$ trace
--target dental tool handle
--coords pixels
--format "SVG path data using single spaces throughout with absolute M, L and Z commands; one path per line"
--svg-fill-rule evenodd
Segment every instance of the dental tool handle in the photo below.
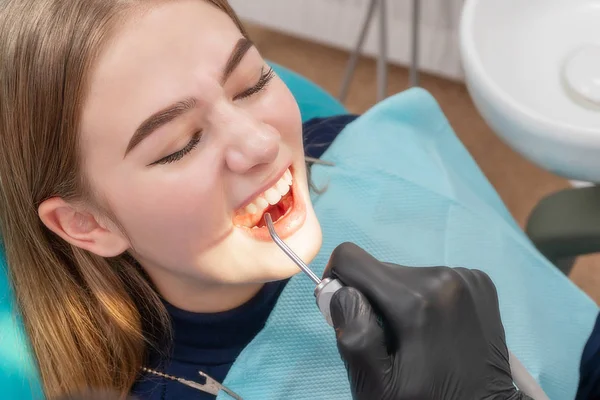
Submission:
M 513 381 L 519 390 L 528 396 L 535 400 L 549 400 L 549 398 L 534 378 L 533 378 L 525 367 L 515 355 L 509 350 L 509 360 Z
M 516 356 L 509 350 L 509 360 L 513 381 L 519 390 L 535 400 L 549 400 L 547 395 Z M 334 294 L 343 287 L 340 281 L 335 279 L 326 278 L 317 286 L 314 292 L 316 299 L 317 305 L 329 325 L 333 327 L 333 322 L 331 316 L 330 306 L 331 300 Z
M 333 327 L 333 322 L 331 317 L 331 313 L 330 306 L 331 300 L 334 294 L 343 287 L 340 281 L 336 279 L 325 278 L 319 283 L 315 289 L 314 293 L 316 298 L 317 305 L 319 309 L 325 318 L 328 324 Z

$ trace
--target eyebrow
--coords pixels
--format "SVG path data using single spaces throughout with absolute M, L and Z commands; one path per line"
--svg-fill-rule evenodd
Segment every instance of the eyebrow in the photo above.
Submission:
M 231 75 L 239 65 L 248 51 L 254 46 L 253 42 L 249 39 L 245 37 L 241 37 L 238 41 L 231 54 L 231 55 L 226 64 L 222 74 L 222 82 L 224 83 Z
M 163 126 L 191 110 L 196 107 L 197 101 L 195 98 L 187 98 L 171 105 L 153 114 L 141 123 L 130 140 L 124 155 L 125 157 L 138 145 L 146 138 L 158 129 Z M 246 54 L 254 45 L 247 37 L 242 37 L 236 44 L 221 74 L 221 82 L 224 84 L 240 64 Z

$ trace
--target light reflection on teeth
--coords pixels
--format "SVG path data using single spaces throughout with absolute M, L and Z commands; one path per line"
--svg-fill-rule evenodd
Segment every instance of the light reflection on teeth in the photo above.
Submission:
M 275 205 L 281 199 L 281 195 L 280 194 L 276 188 L 269 188 L 264 194 L 264 196 L 270 205 Z
M 254 203 L 250 203 L 250 204 L 246 206 L 245 210 L 247 214 L 254 214 L 258 211 L 258 207 Z
M 282 197 L 288 193 L 290 189 L 290 185 L 283 181 L 279 181 L 276 185 L 276 188 L 280 195 Z
M 261 211 L 267 208 L 269 205 L 268 201 L 263 197 L 258 197 L 254 202 L 257 208 L 257 211 Z
M 284 174 L 283 178 L 285 182 L 289 186 L 291 186 L 293 181 L 291 172 L 288 168 Z

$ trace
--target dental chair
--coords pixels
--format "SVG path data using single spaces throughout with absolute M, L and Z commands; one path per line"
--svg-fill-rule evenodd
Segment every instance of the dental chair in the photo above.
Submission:
M 348 112 L 343 105 L 320 87 L 307 79 L 292 71 L 274 63 L 270 63 L 271 67 L 286 84 L 294 96 L 299 105 L 303 122 L 307 121 L 314 118 L 335 116 L 336 115 L 347 114 Z
M 600 186 L 566 189 L 548 196 L 540 201 L 529 216 L 526 227 L 526 232 L 538 250 L 543 254 L 560 270 L 566 275 L 570 274 L 577 257 L 600 252 Z

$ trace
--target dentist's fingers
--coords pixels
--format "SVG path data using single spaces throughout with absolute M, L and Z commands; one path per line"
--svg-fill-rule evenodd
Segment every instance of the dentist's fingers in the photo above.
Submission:
M 354 384 L 353 392 L 359 394 L 374 393 L 383 386 L 392 370 L 392 360 L 387 351 L 386 335 L 376 315 L 368 301 L 358 290 L 348 287 L 344 287 L 334 294 L 331 304 L 331 313 L 336 333 L 338 349 L 348 371 L 350 382 Z

